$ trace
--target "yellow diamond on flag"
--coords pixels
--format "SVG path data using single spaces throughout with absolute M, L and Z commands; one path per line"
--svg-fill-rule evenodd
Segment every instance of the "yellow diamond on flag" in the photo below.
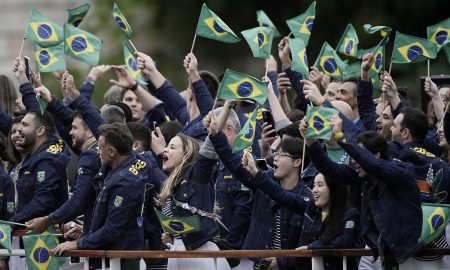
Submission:
M 222 36 L 227 34 L 227 31 L 222 28 L 218 22 L 217 23 L 213 17 L 209 17 L 205 19 L 204 20 L 205 24 L 213 31 L 216 36 Z M 216 18 L 219 20 L 220 20 L 220 18 Z
M 424 57 L 430 58 L 430 55 L 426 49 L 422 44 L 418 42 L 415 42 L 398 48 L 397 49 L 400 53 L 406 60 L 410 62 L 414 61 L 417 57 L 422 56 L 426 56 Z
M 94 49 L 88 40 L 85 34 L 75 34 L 75 35 L 69 36 L 66 40 L 67 43 L 72 53 L 77 56 L 81 54 L 88 53 L 94 53 L 95 51 Z
M 32 250 L 31 255 L 31 260 L 35 265 L 38 269 L 42 269 L 43 270 L 47 269 L 49 263 L 51 258 L 50 257 L 49 249 L 45 243 L 39 238 L 38 238 L 34 247 Z
M 251 98 L 259 96 L 263 94 L 261 90 L 259 89 L 257 85 L 247 78 L 245 78 L 235 83 L 229 84 L 227 86 L 237 97 L 244 98 Z
M 320 65 L 322 68 L 325 74 L 329 76 L 333 76 L 336 77 L 341 76 L 341 72 L 336 62 L 336 59 L 332 56 L 324 56 L 320 58 Z
M 267 40 L 266 33 L 265 35 L 264 31 L 260 31 L 255 37 L 253 41 L 260 49 L 269 44 Z
M 44 22 L 29 22 L 30 25 L 39 42 L 54 42 L 58 41 L 58 37 L 56 32 L 52 25 L 50 23 Z

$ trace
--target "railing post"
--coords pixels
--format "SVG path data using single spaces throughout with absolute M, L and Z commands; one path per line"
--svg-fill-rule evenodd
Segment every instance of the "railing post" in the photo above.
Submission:
M 106 265 L 105 258 L 102 258 L 102 270 L 106 270 Z
M 84 270 L 89 270 L 89 258 L 87 257 L 82 258 L 85 260 L 83 262 Z
M 119 258 L 110 258 L 110 270 L 121 270 L 121 259 Z
M 312 256 L 311 258 L 312 260 L 312 270 L 324 270 L 323 259 L 323 257 Z
M 343 256 L 342 260 L 343 262 L 343 270 L 347 270 L 347 256 Z

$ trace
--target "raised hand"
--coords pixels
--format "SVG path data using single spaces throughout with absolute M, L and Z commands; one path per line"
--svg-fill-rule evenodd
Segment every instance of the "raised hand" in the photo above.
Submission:
M 130 89 L 131 88 L 137 83 L 136 81 L 131 75 L 126 68 L 119 66 L 111 66 L 111 68 L 115 73 L 117 77 L 117 80 L 111 79 L 110 78 L 110 83 L 126 89 Z
M 198 63 L 197 59 L 193 53 L 188 53 L 183 61 L 183 65 L 191 81 L 192 83 L 201 79 L 199 74 L 198 71 Z
M 432 78 L 426 78 L 424 84 L 424 89 L 426 93 L 431 97 L 429 98 L 440 98 L 440 97 L 437 85 L 430 79 Z
M 242 164 L 245 169 L 253 176 L 254 176 L 258 173 L 258 169 L 254 160 L 253 156 L 250 151 L 244 151 L 244 154 L 242 160 Z
M 50 91 L 45 86 L 41 86 L 39 87 L 34 89 L 34 90 L 36 94 L 40 94 L 42 98 L 46 103 L 50 103 L 52 99 L 52 96 Z
M 112 68 L 111 67 L 110 65 L 99 65 L 94 67 L 90 70 L 90 71 L 87 77 L 87 80 L 92 83 L 96 83 L 94 82 L 96 81 L 108 71 Z
M 308 145 L 308 146 L 315 142 L 315 139 L 310 139 L 306 138 L 307 129 L 308 123 L 307 125 L 307 120 L 306 115 L 301 121 L 299 125 L 299 129 L 300 133 L 305 141 L 306 145 Z
M 361 79 L 365 81 L 370 81 L 370 78 L 368 73 L 375 60 L 375 59 L 372 53 L 367 53 L 369 54 L 365 54 L 362 58 L 361 71 Z
M 320 92 L 316 84 L 315 84 L 309 80 L 302 80 L 301 82 L 304 84 L 303 89 L 304 95 L 305 93 L 305 98 L 309 99 L 313 104 L 317 106 L 321 106 L 323 104 L 324 100 L 324 98 Z
M 19 57 L 17 57 L 14 62 L 12 68 L 12 70 L 16 78 L 19 82 L 19 84 L 21 84 L 28 83 L 29 81 L 26 75 L 25 69 L 26 69 L 24 61 Z
M 338 114 L 334 114 L 330 120 L 330 126 L 332 127 L 332 131 L 334 136 L 339 133 L 342 132 L 342 128 L 343 124 L 342 125 L 342 120 L 339 116 Z
M 398 94 L 396 85 L 394 81 L 388 72 L 385 71 L 383 74 L 383 78 L 382 91 L 387 98 L 391 100 L 396 97 L 398 97 Z
M 286 90 L 292 88 L 292 85 L 289 79 L 286 75 L 285 72 L 282 72 L 278 74 L 277 81 L 277 86 L 279 91 L 281 95 L 286 94 Z
M 151 57 L 141 52 L 137 52 L 137 57 L 136 59 L 138 67 L 142 71 L 142 75 L 146 78 L 153 72 L 156 71 L 156 67 L 155 63 Z
M 320 88 L 323 76 L 324 76 L 323 72 L 319 71 L 320 70 L 316 67 L 311 67 L 311 70 L 309 74 L 309 80 L 315 84 L 318 88 Z
M 156 127 L 154 131 L 151 132 L 151 148 L 154 153 L 158 155 L 161 154 L 166 146 L 166 142 L 164 137 L 159 127 Z
M 65 71 L 62 77 L 61 83 L 61 87 L 72 100 L 76 99 L 80 94 L 80 93 L 76 87 L 75 86 L 74 79 L 72 75 L 67 71 Z
M 289 45 L 289 38 L 290 37 L 286 36 L 279 42 L 278 47 L 278 51 L 279 57 L 282 63 L 283 69 L 287 69 L 287 68 L 291 67 L 292 63 L 290 56 L 291 53 Z

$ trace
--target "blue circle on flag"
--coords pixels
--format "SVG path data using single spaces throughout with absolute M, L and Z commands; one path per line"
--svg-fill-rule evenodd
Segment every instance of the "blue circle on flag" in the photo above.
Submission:
M 438 31 L 440 32 L 436 33 L 435 39 L 438 44 L 441 45 L 447 40 L 448 36 L 448 32 L 446 31 Z
M 306 20 L 306 25 L 310 33 L 311 32 L 312 32 L 313 27 L 314 23 L 315 18 L 314 20 L 314 18 L 310 18 Z
M 304 54 L 304 59 L 303 59 L 306 66 L 308 66 L 308 60 L 306 52 Z
M 221 33 L 225 32 L 225 31 L 215 20 L 213 26 L 213 27 L 216 32 Z
M 86 50 L 87 48 L 87 42 L 85 38 L 80 36 L 76 37 L 72 40 L 71 45 L 72 50 L 76 52 L 82 52 Z
M 266 23 L 262 23 L 262 26 L 265 27 L 271 27 Z
M 409 47 L 407 51 L 407 58 L 411 61 L 413 61 L 418 57 L 424 54 L 422 48 L 416 45 L 412 45 L 414 46 Z
M 126 30 L 127 30 L 127 28 L 121 17 L 117 16 L 116 15 L 115 20 L 116 23 L 121 29 Z
M 48 65 L 50 61 L 50 56 L 48 51 L 46 50 L 42 50 L 41 52 L 40 50 L 39 57 L 39 62 L 43 65 Z
M 37 32 L 38 36 L 42 39 L 49 39 L 52 35 L 53 31 L 51 26 L 47 24 L 40 24 L 37 29 Z
M 330 57 L 324 62 L 323 67 L 328 73 L 333 73 L 337 70 L 337 66 L 336 61 L 334 58 Z
M 40 263 L 44 263 L 49 260 L 49 253 L 47 249 L 43 247 L 38 247 L 40 248 L 35 249 L 33 253 L 33 258 L 36 262 Z
M 381 68 L 382 58 L 381 52 L 380 54 L 379 52 L 376 56 L 375 61 L 375 67 L 378 71 Z
M 264 33 L 259 33 L 257 34 L 258 42 L 258 46 L 261 47 L 262 47 L 262 44 L 263 46 L 265 40 L 265 36 Z
M 431 225 L 434 230 L 436 230 L 440 228 L 444 223 L 444 217 L 441 215 L 437 214 L 431 217 Z
M 322 118 L 318 116 L 314 116 L 313 119 L 313 126 L 317 131 L 321 131 L 324 127 L 324 122 Z
M 137 71 L 138 69 L 138 67 L 136 62 L 131 56 L 128 60 L 128 65 L 133 69 L 131 70 Z
M 244 82 L 238 85 L 237 92 L 239 96 L 243 97 L 247 97 L 251 95 L 253 91 L 253 85 L 249 82 Z
M 4 235 L 3 231 L 1 229 L 0 231 L 0 239 L 3 239 Z
M 249 125 L 249 130 L 247 134 L 244 135 L 245 139 L 250 140 L 252 138 L 253 134 L 253 126 L 251 125 Z
M 346 44 L 345 51 L 346 54 L 350 54 L 353 48 L 354 44 L 353 40 L 348 40 L 350 41 Z
M 175 231 L 180 232 L 184 230 L 185 229 L 184 224 L 178 221 L 170 221 L 168 225 L 169 225 L 169 227 Z

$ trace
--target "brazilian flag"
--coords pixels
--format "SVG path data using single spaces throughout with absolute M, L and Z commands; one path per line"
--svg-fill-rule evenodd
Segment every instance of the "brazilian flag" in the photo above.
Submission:
M 100 50 L 102 46 L 102 42 L 99 38 L 92 34 L 66 23 L 64 26 L 64 53 L 69 56 L 79 61 L 86 62 L 94 66 L 98 64 L 100 55 Z
M 423 216 L 422 227 L 422 231 L 421 236 L 419 240 L 419 244 L 426 245 L 437 239 L 445 233 L 445 228 L 449 222 L 450 212 L 450 205 L 442 204 L 422 203 L 422 210 Z
M 115 3 L 114 3 L 112 11 L 112 15 L 116 24 L 122 29 L 124 33 L 128 38 L 128 39 L 131 37 L 132 31 L 131 27 L 124 16 L 121 12 L 117 4 Z
M 39 234 L 37 235 L 28 235 L 22 237 L 25 251 L 28 270 L 35 270 L 58 269 L 65 262 L 65 258 L 51 257 L 49 250 L 55 248 L 59 243 L 55 235 L 47 234 Z
M 26 32 L 24 38 L 25 38 L 42 47 L 48 47 L 56 45 L 62 42 L 63 38 L 63 31 L 62 27 L 49 19 L 42 14 L 33 7 Z
M 235 153 L 239 151 L 249 147 L 252 146 L 254 140 L 256 128 L 256 120 L 258 112 L 258 108 L 257 106 L 250 116 L 237 136 L 235 140 L 232 148 L 232 152 Z
M 362 62 L 358 61 L 346 65 L 346 66 L 343 72 L 343 80 L 350 78 L 356 78 L 360 76 L 361 70 L 361 63 Z
M 262 82 L 251 76 L 241 73 L 227 69 L 225 73 L 219 88 L 217 96 L 218 99 L 250 99 L 255 101 L 262 105 L 266 102 L 268 90 L 267 86 L 268 82 Z
M 445 42 L 450 42 L 450 18 L 448 18 L 434 25 L 430 26 L 427 27 L 427 36 L 428 40 L 429 40 L 437 45 L 437 52 L 441 49 Z
M 235 43 L 240 41 L 240 39 L 220 18 L 204 4 L 203 4 L 197 26 L 196 31 L 196 35 L 215 40 L 227 43 Z
M 314 1 L 306 11 L 302 14 L 296 17 L 287 20 L 286 22 L 292 33 L 296 38 L 301 38 L 304 42 L 306 47 L 308 45 L 309 41 L 312 31 L 315 19 L 316 9 L 316 1 Z
M 306 52 L 306 47 L 302 39 L 300 38 L 295 38 L 293 39 L 289 39 L 289 45 L 291 50 L 292 58 L 292 64 L 291 69 L 293 70 L 301 73 L 303 77 L 307 79 L 309 76 L 308 60 Z
M 450 41 L 446 41 L 448 42 L 445 42 L 442 48 L 443 48 L 447 58 L 448 63 L 450 64 Z
M 313 106 L 308 105 L 307 110 L 307 114 L 306 114 L 308 126 L 307 129 L 306 138 L 312 138 L 328 140 L 332 137 L 332 129 L 330 125 L 330 121 L 332 116 L 339 113 L 336 109 L 332 108 L 321 107 Z
M 169 217 L 160 211 L 155 208 L 155 212 L 164 231 L 169 233 L 180 234 L 184 234 L 196 232 L 200 231 L 201 227 L 200 223 L 200 219 L 198 215 L 194 215 L 186 217 Z
M 345 68 L 345 64 L 339 57 L 334 50 L 329 44 L 330 43 L 325 42 L 322 47 L 318 57 L 315 62 L 314 66 L 319 68 L 321 70 L 327 75 L 331 77 L 341 79 Z
M 342 54 L 356 58 L 358 53 L 358 47 L 359 41 L 358 36 L 355 29 L 351 23 L 349 23 L 346 28 L 342 37 L 337 46 L 336 50 Z
M 385 46 L 379 46 L 378 48 L 374 47 L 369 49 L 363 50 L 363 54 L 373 53 L 375 60 L 373 64 L 369 70 L 369 76 L 375 89 L 381 89 L 381 85 L 379 77 L 380 72 L 384 70 L 385 64 Z M 377 50 L 374 52 L 375 48 Z
M 91 7 L 92 6 L 88 3 L 82 5 L 72 9 L 67 9 L 68 15 L 67 23 L 68 23 L 76 27 L 78 27 L 90 9 Z
M 403 34 L 397 31 L 396 33 L 392 56 L 392 63 L 416 63 L 426 61 L 430 59 L 435 59 L 437 55 L 437 45 L 429 40 Z
M 9 224 L 0 223 L 0 245 L 6 249 L 7 249 L 10 254 L 12 249 L 11 240 L 11 228 Z
M 147 84 L 143 79 L 141 75 L 141 70 L 138 68 L 136 60 L 132 52 L 129 47 L 128 47 L 126 42 L 124 42 L 123 50 L 124 52 L 125 65 L 127 69 L 135 80 L 141 84 L 147 85 L 145 84 Z
M 34 44 L 35 55 L 35 59 L 37 66 L 37 70 L 40 72 L 51 72 L 59 69 L 63 69 L 65 67 L 64 58 L 64 48 L 63 44 L 59 44 L 48 48 L 43 48 L 36 44 Z
M 263 10 L 259 10 L 256 12 L 257 18 L 257 22 L 258 22 L 260 26 L 266 27 L 270 27 L 274 29 L 274 37 L 280 37 L 281 35 L 281 34 L 277 29 L 276 27 L 267 15 Z
M 365 24 L 363 27 L 364 31 L 368 34 L 373 34 L 379 32 L 380 34 L 383 38 L 378 45 L 379 46 L 383 46 L 389 41 L 389 37 L 392 31 L 392 29 L 391 27 L 383 26 L 373 26 L 370 24 Z
M 251 29 L 243 31 L 241 33 L 249 45 L 254 57 L 263 58 L 269 58 L 271 51 L 274 32 L 274 28 L 268 27 L 256 27 Z

